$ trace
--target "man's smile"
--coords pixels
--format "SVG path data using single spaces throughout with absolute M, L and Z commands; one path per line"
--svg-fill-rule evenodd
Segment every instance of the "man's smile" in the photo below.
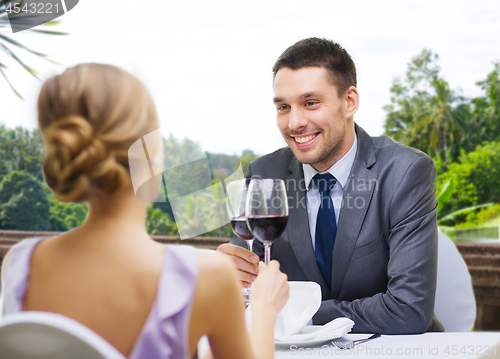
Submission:
M 293 139 L 296 146 L 300 148 L 301 147 L 306 147 L 312 144 L 316 138 L 318 136 L 319 132 L 318 133 L 310 134 L 299 136 L 291 136 Z

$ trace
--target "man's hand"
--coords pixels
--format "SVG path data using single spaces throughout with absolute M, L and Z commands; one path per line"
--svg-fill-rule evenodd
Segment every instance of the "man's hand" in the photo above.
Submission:
M 244 287 L 250 287 L 252 283 L 255 279 L 258 274 L 258 269 L 259 257 L 252 252 L 239 246 L 234 245 L 232 244 L 226 243 L 220 245 L 217 249 L 217 251 L 226 255 L 230 256 L 235 264 L 238 271 L 238 277 L 242 282 Z

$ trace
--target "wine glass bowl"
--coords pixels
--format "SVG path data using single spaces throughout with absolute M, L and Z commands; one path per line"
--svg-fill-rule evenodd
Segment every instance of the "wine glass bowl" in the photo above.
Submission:
M 245 213 L 245 207 L 247 196 L 247 191 L 250 180 L 248 179 L 232 181 L 226 184 L 226 190 L 227 194 L 226 201 L 226 207 L 232 230 L 236 236 L 246 241 L 249 250 L 252 251 L 254 237 L 247 224 Z M 246 304 L 249 305 L 249 296 L 251 292 L 251 287 L 249 288 L 242 288 L 242 292 Z
M 252 250 L 251 245 L 254 238 L 246 223 L 245 211 L 245 207 L 247 195 L 247 191 L 250 180 L 246 179 L 232 181 L 226 184 L 226 190 L 227 194 L 226 201 L 226 206 L 232 230 L 236 236 L 246 241 L 250 248 L 248 249 Z
M 252 179 L 249 185 L 247 196 L 245 213 L 248 226 L 255 237 L 265 245 L 265 263 L 268 264 L 270 257 L 270 246 L 283 232 L 286 226 L 288 218 L 288 202 L 284 181 L 280 179 Z

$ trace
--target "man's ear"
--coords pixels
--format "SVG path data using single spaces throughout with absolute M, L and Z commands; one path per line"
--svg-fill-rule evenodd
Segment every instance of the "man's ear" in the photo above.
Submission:
M 346 117 L 349 118 L 353 116 L 356 113 L 359 106 L 359 94 L 357 88 L 353 86 L 350 86 L 347 90 L 344 96 L 344 98 L 346 102 Z

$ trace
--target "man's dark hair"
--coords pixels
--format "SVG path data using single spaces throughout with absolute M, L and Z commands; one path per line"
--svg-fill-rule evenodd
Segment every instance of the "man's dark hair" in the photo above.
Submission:
M 273 83 L 278 71 L 283 68 L 298 69 L 311 66 L 324 67 L 329 71 L 330 76 L 330 80 L 337 88 L 339 97 L 345 93 L 350 86 L 356 86 L 356 70 L 355 65 L 352 59 L 345 49 L 340 46 L 339 44 L 327 39 L 322 39 L 313 37 L 301 40 L 292 45 L 283 52 L 273 66 Z

